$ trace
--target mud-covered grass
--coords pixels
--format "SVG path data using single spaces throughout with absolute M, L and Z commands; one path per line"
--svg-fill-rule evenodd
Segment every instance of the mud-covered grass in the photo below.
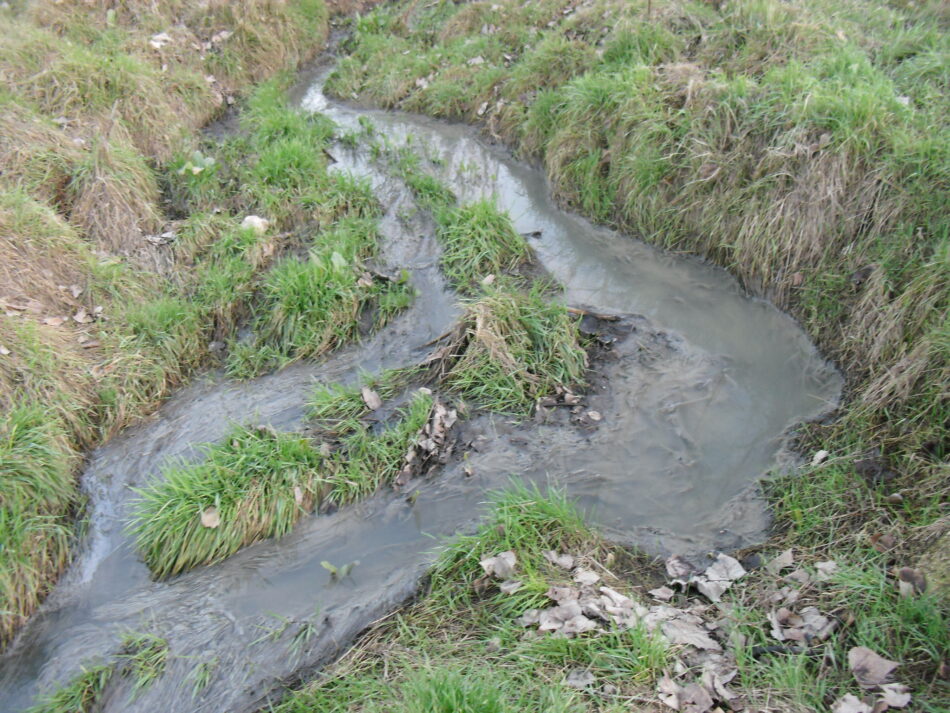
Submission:
M 457 336 L 446 349 L 443 378 L 447 386 L 480 409 L 522 416 L 530 415 L 539 398 L 575 388 L 583 384 L 587 367 L 587 355 L 581 343 L 577 320 L 564 305 L 552 300 L 540 283 L 525 291 L 504 283 L 484 287 L 482 294 L 463 303 L 465 309 Z
M 544 605 L 549 585 L 565 576 L 542 557 L 545 550 L 576 553 L 597 561 L 606 561 L 613 549 L 586 526 L 578 509 L 563 496 L 518 485 L 494 498 L 490 516 L 475 535 L 456 539 L 442 552 L 423 595 L 416 603 L 371 628 L 344 657 L 303 688 L 288 695 L 274 710 L 284 713 L 320 711 L 454 711 L 513 713 L 517 711 L 620 711 L 630 695 L 640 694 L 667 661 L 667 649 L 659 640 L 637 628 L 574 639 L 545 636 L 524 637 L 525 628 L 516 620 L 525 610 Z M 485 585 L 480 560 L 510 549 L 517 557 L 517 578 L 524 585 L 513 594 L 501 594 L 495 585 Z M 610 696 L 582 693 L 564 684 L 569 672 L 579 667 L 616 688 Z M 626 589 L 626 582 L 610 579 L 610 585 Z
M 127 632 L 122 637 L 120 651 L 106 662 L 82 666 L 82 671 L 68 682 L 44 696 L 34 705 L 28 709 L 28 713 L 90 713 L 98 709 L 98 704 L 111 684 L 120 679 L 130 681 L 130 700 L 153 684 L 164 672 L 169 655 L 168 641 L 157 635 L 144 632 Z
M 295 433 L 278 433 L 266 426 L 234 428 L 222 441 L 205 446 L 204 458 L 196 463 L 172 465 L 140 492 L 128 528 L 143 559 L 157 578 L 172 576 L 192 568 L 221 561 L 251 543 L 288 534 L 299 520 L 320 505 L 341 505 L 367 496 L 397 476 L 411 447 L 415 444 L 432 411 L 433 399 L 429 392 L 419 391 L 378 430 L 354 417 L 342 424 L 338 418 L 331 438 L 320 441 Z

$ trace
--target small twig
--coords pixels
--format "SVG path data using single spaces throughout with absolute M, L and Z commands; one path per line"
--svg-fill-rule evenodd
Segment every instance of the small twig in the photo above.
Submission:
M 566 308 L 569 313 L 581 316 L 590 316 L 599 320 L 613 322 L 620 321 L 621 317 L 620 316 L 596 312 L 582 308 L 576 307 L 568 307 Z

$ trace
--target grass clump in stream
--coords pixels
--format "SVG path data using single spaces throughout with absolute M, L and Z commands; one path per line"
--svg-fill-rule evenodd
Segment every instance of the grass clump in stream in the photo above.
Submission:
M 295 434 L 278 434 L 265 427 L 258 428 L 236 427 L 222 442 L 207 446 L 203 462 L 175 466 L 165 472 L 161 480 L 143 489 L 132 516 L 130 528 L 143 559 L 157 577 L 166 577 L 200 565 L 220 561 L 254 541 L 287 534 L 299 518 L 308 512 L 319 498 L 323 481 L 322 458 L 307 439 Z
M 93 666 L 84 669 L 82 673 L 72 679 L 68 684 L 45 696 L 35 705 L 28 709 L 28 713 L 90 713 L 109 684 L 115 672 L 115 665 L 110 663 Z
M 576 691 L 563 683 L 571 669 L 582 668 L 595 676 L 599 684 L 611 683 L 620 696 L 641 690 L 667 662 L 667 649 L 658 639 L 637 628 L 569 639 L 546 636 L 528 638 L 517 618 L 526 610 L 546 605 L 545 593 L 552 582 L 565 576 L 544 559 L 543 552 L 550 549 L 603 559 L 611 549 L 585 525 L 581 513 L 561 493 L 543 493 L 532 487 L 516 486 L 493 496 L 491 514 L 475 535 L 455 538 L 440 555 L 423 596 L 413 604 L 367 631 L 345 658 L 327 669 L 319 678 L 292 693 L 274 710 L 278 713 L 345 713 L 387 710 L 408 713 L 423 711 L 461 711 L 482 712 L 618 710 L 593 693 Z M 478 585 L 484 573 L 478 561 L 510 549 L 517 557 L 517 577 L 523 586 L 512 594 L 503 594 L 490 585 L 487 592 Z
M 450 281 L 460 289 L 468 291 L 488 275 L 498 276 L 513 272 L 530 258 L 530 250 L 525 240 L 515 229 L 509 216 L 498 210 L 493 199 L 484 199 L 472 203 L 439 211 L 435 217 L 438 226 L 437 234 L 443 249 L 441 260 L 442 269 Z
M 141 490 L 128 527 L 144 560 L 156 577 L 168 577 L 198 566 L 221 561 L 253 542 L 290 533 L 297 521 L 323 502 L 341 504 L 368 496 L 400 471 L 407 453 L 428 420 L 433 403 L 432 395 L 421 390 L 378 431 L 361 422 L 352 421 L 331 446 L 321 449 L 313 440 L 295 433 L 277 433 L 267 426 L 235 428 L 222 442 L 205 446 L 205 458 L 197 463 L 171 466 L 152 484 Z
M 526 292 L 502 286 L 486 288 L 483 294 L 466 302 L 460 331 L 451 347 L 444 378 L 449 387 L 481 408 L 502 413 L 527 416 L 539 398 L 583 383 L 587 365 L 587 355 L 581 344 L 576 320 L 563 305 L 547 299 L 542 286 L 536 285 Z

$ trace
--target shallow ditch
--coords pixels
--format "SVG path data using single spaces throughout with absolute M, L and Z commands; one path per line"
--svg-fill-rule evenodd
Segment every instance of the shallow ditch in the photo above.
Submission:
M 328 100 L 320 91 L 326 68 L 316 71 L 299 97 L 302 108 L 327 114 L 344 129 L 358 129 L 361 116 L 370 119 L 379 133 L 398 145 L 412 135 L 434 161 L 430 167 L 465 201 L 491 195 L 530 241 L 544 270 L 564 285 L 567 303 L 624 316 L 621 325 L 605 346 L 584 409 L 598 412 L 600 420 L 574 423 L 568 409 L 552 409 L 547 422 L 516 425 L 500 417 L 478 416 L 461 428 L 464 458 L 449 463 L 435 479 L 414 482 L 414 494 L 385 490 L 359 504 L 302 520 L 290 536 L 250 546 L 225 562 L 154 583 L 122 530 L 134 492 L 173 458 L 196 458 L 195 445 L 220 439 L 233 423 L 266 423 L 281 431 L 302 427 L 307 397 L 315 383 L 352 382 L 361 373 L 416 363 L 432 349 L 427 344 L 450 329 L 460 312 L 438 269 L 438 249 L 431 224 L 416 211 L 406 188 L 386 175 L 364 150 L 336 146 L 337 169 L 369 177 L 385 209 L 381 268 L 408 270 L 419 295 L 410 309 L 360 345 L 244 383 L 211 374 L 174 395 L 153 418 L 117 437 L 91 455 L 82 483 L 90 498 L 88 533 L 75 561 L 42 608 L 0 660 L 1 710 L 22 710 L 38 693 L 69 680 L 82 665 L 114 654 L 123 631 L 147 631 L 168 638 L 171 654 L 164 676 L 130 702 L 130 687 L 121 682 L 107 689 L 103 711 L 255 711 L 282 682 L 333 659 L 365 626 L 411 596 L 432 559 L 437 539 L 474 526 L 487 490 L 504 486 L 513 477 L 565 487 L 612 538 L 660 553 L 730 549 L 761 540 L 768 521 L 755 481 L 790 457 L 785 446 L 790 427 L 828 411 L 838 399 L 842 380 L 792 320 L 764 301 L 748 297 L 727 273 L 696 260 L 668 255 L 556 208 L 541 173 L 478 139 L 473 129 L 418 117 L 347 107 Z M 195 697 L 189 674 L 200 664 L 212 663 L 210 683 Z M 320 562 L 344 564 L 360 561 L 339 583 Z

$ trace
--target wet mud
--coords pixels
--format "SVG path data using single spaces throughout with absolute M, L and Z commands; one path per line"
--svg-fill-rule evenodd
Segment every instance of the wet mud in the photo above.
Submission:
M 39 693 L 69 680 L 81 667 L 116 653 L 122 632 L 147 631 L 168 638 L 171 655 L 164 675 L 132 702 L 126 684 L 112 685 L 102 706 L 104 711 L 253 711 L 286 682 L 335 658 L 363 628 L 410 597 L 435 556 L 440 539 L 476 526 L 488 490 L 504 487 L 513 478 L 564 487 L 611 538 L 658 553 L 693 553 L 734 548 L 762 540 L 768 521 L 756 481 L 791 458 L 785 444 L 794 425 L 824 415 L 837 402 L 842 380 L 792 320 L 768 303 L 748 296 L 727 273 L 693 259 L 669 255 L 561 210 L 552 202 L 543 174 L 480 140 L 472 129 L 418 117 L 346 107 L 322 95 L 322 69 L 299 96 L 304 110 L 322 112 L 346 129 L 368 116 L 381 134 L 398 145 L 410 136 L 435 160 L 431 165 L 463 201 L 491 195 L 530 239 L 541 268 L 564 286 L 566 303 L 622 316 L 620 322 L 595 327 L 601 341 L 589 390 L 579 407 L 552 406 L 528 424 L 481 414 L 460 426 L 458 450 L 467 456 L 449 463 L 434 477 L 410 482 L 411 494 L 385 489 L 362 503 L 302 519 L 290 536 L 251 545 L 226 561 L 154 583 L 123 530 L 135 492 L 174 458 L 196 458 L 196 445 L 221 438 L 233 423 L 266 423 L 281 431 L 305 428 L 305 401 L 316 383 L 353 382 L 361 373 L 418 363 L 458 317 L 457 299 L 440 275 L 433 226 L 415 207 L 406 188 L 386 174 L 364 149 L 335 146 L 336 168 L 370 178 L 385 210 L 380 270 L 407 269 L 419 294 L 412 307 L 379 332 L 316 363 L 302 363 L 252 381 L 234 382 L 213 373 L 180 390 L 148 421 L 130 429 L 92 454 L 82 480 L 90 501 L 88 529 L 75 561 L 39 612 L 0 660 L 0 711 L 24 710 Z M 213 664 L 210 684 L 195 697 L 189 674 L 201 663 Z M 336 582 L 321 561 L 341 566 L 358 561 L 349 575 Z

